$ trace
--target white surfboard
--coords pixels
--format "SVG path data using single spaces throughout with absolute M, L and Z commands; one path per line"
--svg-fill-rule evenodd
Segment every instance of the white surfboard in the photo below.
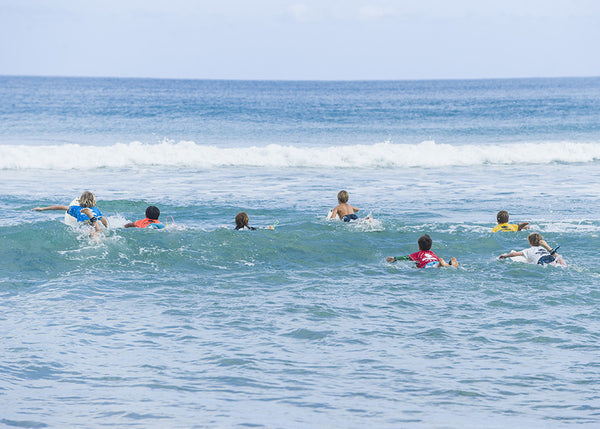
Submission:
M 372 224 L 374 220 L 375 220 L 371 214 L 370 212 L 365 218 L 359 218 L 355 220 L 351 221 L 352 222 L 366 224 Z M 331 219 L 340 220 L 340 218 L 338 214 L 336 214 L 335 218 L 332 218 L 333 209 L 330 209 L 326 217 L 327 220 L 333 220 Z
M 515 262 L 519 262 L 526 263 L 528 262 L 526 257 L 519 255 L 521 256 L 516 256 L 509 258 L 511 260 Z M 512 253 L 515 250 L 511 250 Z
M 73 227 L 77 226 L 77 219 L 74 217 L 68 214 L 68 211 L 65 211 L 65 216 L 64 220 L 65 224 Z M 69 204 L 69 206 L 78 205 L 80 204 L 79 200 L 80 199 L 76 198 Z
M 335 218 L 332 218 L 333 209 L 330 209 L 326 218 L 327 220 L 331 220 L 333 219 L 340 220 L 339 215 L 336 214 Z

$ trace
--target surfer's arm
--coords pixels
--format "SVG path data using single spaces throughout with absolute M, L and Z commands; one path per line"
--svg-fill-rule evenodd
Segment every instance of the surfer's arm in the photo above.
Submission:
M 130 222 L 126 224 L 125 223 L 124 228 L 126 228 L 136 227 L 136 226 L 134 222 Z
M 392 256 L 386 258 L 387 262 L 388 262 L 392 263 L 398 261 L 411 260 L 410 256 L 406 255 L 403 256 L 394 257 L 390 257 Z
M 529 222 L 521 222 L 523 223 L 518 223 L 518 231 L 520 231 L 524 229 L 529 229 Z
M 353 207 L 352 205 L 353 211 L 356 212 L 354 213 L 359 212 L 359 208 Z
M 546 241 L 542 239 L 540 242 L 540 245 L 545 248 L 548 252 L 552 252 L 553 250 L 547 243 Z
M 503 254 L 499 256 L 499 259 L 503 259 L 512 257 L 517 256 L 524 256 L 524 253 L 521 251 L 513 251 L 507 254 Z
M 330 219 L 336 219 L 336 216 L 338 216 L 338 210 L 339 206 L 336 206 L 333 210 L 331 214 Z
M 91 223 L 95 228 L 95 229 L 99 231 L 102 229 L 98 226 L 97 222 L 99 219 L 101 223 L 102 223 L 104 227 L 108 228 L 108 223 L 104 217 L 100 215 L 100 219 L 97 218 L 94 213 L 88 208 L 83 208 L 80 212 L 88 216 Z
M 39 211 L 54 210 L 58 210 L 65 211 L 69 209 L 69 206 L 59 205 L 52 205 L 54 206 L 40 207 L 36 207 L 31 210 L 34 211 Z
M 81 213 L 83 213 L 88 216 L 91 221 L 93 218 L 95 222 L 94 216 L 95 217 L 93 212 L 88 208 L 83 208 L 82 210 L 81 208 Z

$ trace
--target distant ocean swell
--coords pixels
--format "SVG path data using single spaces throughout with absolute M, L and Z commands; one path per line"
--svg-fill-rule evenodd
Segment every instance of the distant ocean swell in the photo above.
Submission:
M 505 144 L 463 145 L 438 144 L 432 141 L 425 141 L 418 144 L 396 144 L 388 142 L 366 145 L 311 147 L 271 144 L 263 146 L 228 148 L 198 144 L 188 141 L 164 141 L 158 144 L 147 144 L 139 142 L 119 143 L 109 146 L 84 146 L 76 144 L 32 146 L 27 145 L 10 145 L 0 146 L 0 170 L 21 169 L 58 169 L 123 168 L 141 166 L 185 167 L 198 168 L 214 168 L 232 166 L 265 167 L 290 167 L 387 168 L 410 167 L 433 167 L 485 165 L 572 163 L 586 163 L 600 160 L 600 142 L 529 142 Z

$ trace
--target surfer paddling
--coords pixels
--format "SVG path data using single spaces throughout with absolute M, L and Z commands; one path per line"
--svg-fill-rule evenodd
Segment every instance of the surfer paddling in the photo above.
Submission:
M 527 263 L 534 264 L 560 266 L 565 266 L 567 265 L 563 258 L 558 254 L 556 252 L 558 248 L 552 249 L 543 238 L 541 234 L 537 233 L 531 233 L 528 237 L 530 247 L 521 251 L 512 251 L 506 254 L 499 255 L 499 259 L 504 259 L 519 256 L 524 257 Z
M 99 224 L 100 222 L 106 228 L 108 228 L 108 222 L 96 205 L 96 199 L 94 194 L 89 191 L 84 191 L 79 198 L 80 199 L 73 200 L 69 206 L 63 205 L 55 205 L 44 207 L 36 207 L 31 210 L 36 211 L 45 211 L 50 210 L 65 211 L 66 213 L 65 219 L 71 219 L 66 223 L 74 222 L 91 226 L 95 233 L 103 231 Z
M 492 230 L 492 232 L 505 231 L 520 231 L 524 229 L 529 229 L 529 222 L 525 222 L 514 224 L 509 224 L 509 214 L 506 210 L 502 210 L 497 213 L 497 224 Z
M 450 263 L 447 263 L 443 258 L 439 258 L 435 253 L 430 250 L 432 246 L 432 240 L 428 234 L 425 234 L 418 239 L 418 243 L 419 251 L 408 255 L 396 257 L 387 257 L 386 260 L 391 263 L 401 260 L 408 260 L 416 262 L 416 268 L 454 267 L 458 267 L 458 263 L 455 257 L 452 257 Z
M 347 191 L 341 190 L 337 195 L 338 202 L 338 206 L 333 209 L 329 218 L 334 220 L 337 217 L 345 222 L 358 219 L 357 215 L 355 213 L 359 211 L 359 209 L 353 206 L 348 203 L 349 195 Z
M 160 215 L 160 211 L 158 207 L 154 206 L 147 206 L 145 213 L 145 219 L 141 219 L 137 221 L 128 223 L 123 226 L 126 228 L 130 228 L 132 227 L 141 228 L 160 229 L 165 228 L 165 225 L 158 220 Z

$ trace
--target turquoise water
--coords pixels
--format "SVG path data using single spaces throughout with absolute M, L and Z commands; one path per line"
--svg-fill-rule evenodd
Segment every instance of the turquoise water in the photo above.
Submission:
M 0 424 L 9 427 L 436 427 L 596 427 L 600 422 L 599 396 L 600 272 L 595 256 L 600 248 L 599 181 L 598 79 L 405 82 L 227 82 L 78 79 L 2 78 L 0 145 L 0 323 L 3 335 L 0 369 Z M 498 254 L 527 247 L 527 232 L 491 234 L 497 210 L 508 209 L 512 221 L 528 221 L 552 246 L 560 245 L 567 269 L 497 261 Z M 62 223 L 62 212 L 32 212 L 31 207 L 66 203 L 86 189 L 94 191 L 111 227 L 98 242 Z M 431 234 L 437 255 L 459 259 L 459 269 L 418 270 L 405 263 L 386 264 L 385 256 L 412 253 L 421 234 Z M 373 219 L 347 224 L 324 220 L 340 189 L 348 189 L 351 203 Z M 170 224 L 164 231 L 124 229 L 125 222 L 141 219 L 148 204 L 158 205 Z M 254 227 L 276 224 L 275 230 L 233 231 L 233 217 L 246 210 Z

